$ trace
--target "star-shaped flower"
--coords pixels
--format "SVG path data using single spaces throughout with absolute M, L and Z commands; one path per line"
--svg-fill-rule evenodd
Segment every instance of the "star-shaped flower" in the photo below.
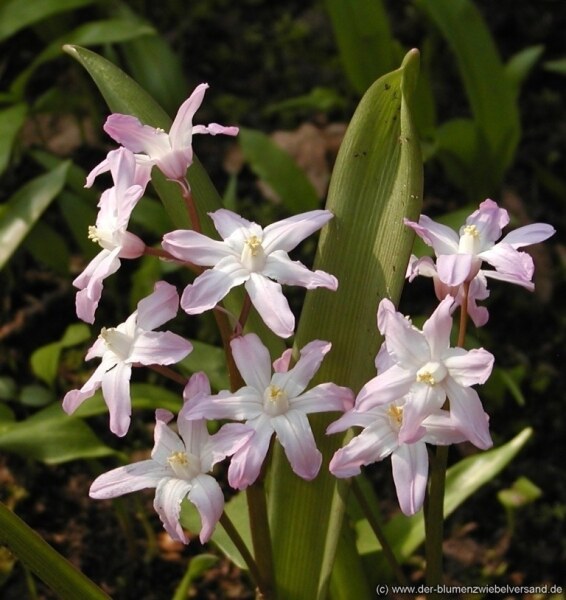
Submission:
M 338 283 L 335 277 L 319 270 L 313 272 L 299 262 L 290 259 L 287 253 L 308 236 L 319 229 L 333 217 L 331 212 L 324 210 L 315 210 L 288 218 L 270 225 L 264 229 L 257 224 L 249 221 L 226 209 L 220 209 L 210 215 L 223 241 L 216 241 L 194 231 L 180 230 L 166 234 L 163 239 L 163 248 L 177 258 L 201 266 L 213 267 L 200 275 L 182 293 L 181 306 L 188 314 L 199 314 L 214 307 L 235 286 L 244 284 L 252 303 L 268 327 L 281 337 L 288 337 L 294 333 L 295 319 L 281 290 L 281 284 L 299 285 L 308 289 L 323 287 L 336 290 Z
M 177 420 L 178 435 L 168 425 L 174 414 L 164 410 L 156 410 L 155 442 L 151 458 L 112 470 L 99 476 L 91 485 L 90 496 L 97 499 L 109 499 L 146 488 L 156 488 L 154 506 L 166 530 L 173 539 L 188 544 L 188 539 L 179 521 L 181 502 L 186 498 L 195 505 L 201 516 L 200 542 L 205 543 L 211 536 L 224 508 L 224 498 L 219 484 L 209 473 L 214 465 L 240 448 L 253 433 L 242 424 L 225 424 L 215 435 L 209 435 L 205 421 L 185 419 L 186 403 Z M 192 377 L 187 387 L 188 396 L 210 393 L 206 376 L 200 372 Z
M 103 328 L 98 339 L 87 353 L 86 359 L 101 357 L 101 363 L 80 390 L 69 391 L 64 397 L 63 408 L 67 413 L 71 414 L 100 388 L 110 412 L 110 430 L 118 436 L 124 436 L 129 428 L 131 411 L 131 403 L 129 386 L 132 367 L 138 364 L 145 365 L 169 365 L 181 360 L 191 352 L 192 344 L 180 336 L 171 332 L 158 332 L 152 331 L 176 316 L 178 308 L 178 295 L 175 287 L 162 281 L 156 283 L 154 292 L 139 302 L 136 311 L 123 323 L 114 328 Z
M 160 129 L 142 124 L 136 117 L 120 114 L 113 114 L 108 117 L 103 129 L 116 141 L 135 153 L 139 164 L 156 165 L 169 180 L 184 181 L 186 172 L 193 160 L 192 138 L 194 134 L 209 134 L 214 135 L 221 134 L 233 136 L 238 135 L 238 128 L 222 126 L 216 123 L 212 123 L 207 126 L 201 125 L 193 125 L 193 118 L 203 100 L 208 84 L 203 83 L 197 86 L 191 95 L 181 106 L 168 133 Z
M 228 481 L 233 488 L 242 489 L 253 483 L 258 477 L 274 432 L 285 452 L 295 473 L 304 479 L 311 480 L 316 476 L 320 468 L 322 458 L 317 446 L 306 414 L 329 411 L 342 411 L 352 407 L 353 395 L 350 389 L 330 383 L 320 384 L 305 392 L 309 382 L 318 370 L 325 354 L 331 349 L 331 343 L 315 340 L 304 347 L 295 366 L 288 371 L 289 352 L 282 359 L 275 362 L 276 372 L 272 374 L 269 352 L 255 333 L 232 339 L 231 346 L 235 362 L 246 385 L 236 392 L 224 392 L 208 397 L 203 396 L 191 402 L 185 416 L 190 419 L 225 419 L 245 420 L 247 426 L 253 429 L 255 433 L 233 456 L 228 473 Z

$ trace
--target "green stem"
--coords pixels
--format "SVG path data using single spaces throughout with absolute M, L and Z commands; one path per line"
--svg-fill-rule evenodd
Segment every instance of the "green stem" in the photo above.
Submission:
M 398 582 L 403 585 L 408 585 L 408 581 L 405 576 L 384 532 L 382 526 L 363 493 L 355 478 L 351 480 L 352 490 L 360 507 L 365 515 L 374 534 L 380 543 L 383 553 L 391 568 Z
M 435 456 L 431 461 L 428 496 L 425 507 L 425 522 L 426 540 L 425 544 L 426 562 L 426 581 L 428 586 L 436 586 L 441 584 L 443 580 L 443 553 L 442 549 L 444 533 L 444 502 L 446 474 L 448 459 L 448 446 L 437 446 Z M 464 282 L 463 287 L 463 296 L 460 307 L 460 317 L 457 346 L 464 347 L 468 316 L 467 304 L 468 306 L 469 282 Z M 438 594 L 431 594 L 430 598 L 438 598 Z
M 6 545 L 32 571 L 41 579 L 60 597 L 64 600 L 109 600 L 109 596 L 61 555 L 22 520 L 0 502 L 0 543 Z

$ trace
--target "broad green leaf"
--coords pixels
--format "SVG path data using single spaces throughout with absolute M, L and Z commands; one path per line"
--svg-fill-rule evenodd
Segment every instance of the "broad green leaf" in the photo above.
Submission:
M 39 220 L 27 236 L 22 245 L 34 258 L 38 263 L 42 263 L 52 270 L 62 275 L 68 275 L 70 259 L 70 251 L 64 237 L 52 227 Z
M 37 408 L 45 406 L 53 402 L 55 399 L 53 391 L 39 385 L 32 384 L 22 387 L 19 400 L 23 405 Z
M 154 33 L 155 31 L 150 25 L 131 20 L 110 19 L 101 21 L 93 21 L 79 27 L 49 44 L 15 80 L 11 87 L 12 91 L 18 95 L 22 94 L 33 72 L 44 63 L 61 55 L 62 47 L 66 44 L 89 46 L 122 42 L 138 37 Z
M 115 454 L 113 450 L 100 441 L 87 424 L 80 419 L 67 416 L 58 403 L 49 406 L 26 419 L 12 424 L 0 430 L 0 450 L 15 453 L 29 459 L 39 460 L 49 464 L 57 464 L 78 459 L 101 457 Z
M 8 165 L 14 143 L 20 129 L 24 123 L 28 112 L 27 104 L 21 103 L 9 107 L 0 111 L 0 175 L 3 173 Z
M 354 2 L 347 0 L 325 0 L 325 7 L 331 19 L 340 55 L 345 71 L 354 87 L 360 95 L 364 93 L 376 78 L 396 67 L 401 56 L 400 48 L 392 36 L 389 23 L 388 17 L 381 0 L 358 0 Z
M 494 478 L 503 468 L 509 464 L 530 438 L 532 430 L 527 427 L 506 444 L 498 448 L 476 454 L 459 462 L 447 471 L 444 511 L 445 518 L 481 487 Z M 398 559 L 402 562 L 406 561 L 424 541 L 425 536 L 423 512 L 421 511 L 410 518 L 400 514 L 392 519 L 385 527 L 385 532 Z M 371 570 L 377 581 L 383 583 L 388 572 L 388 567 L 382 555 L 375 554 L 381 547 L 372 533 L 366 520 L 362 520 L 355 524 L 358 532 L 358 547 L 360 554 L 368 556 L 372 566 Z
M 480 136 L 478 154 L 482 161 L 477 166 L 477 182 L 470 192 L 471 199 L 478 200 L 485 198 L 500 182 L 505 171 L 511 163 L 520 137 L 520 120 L 514 87 L 507 79 L 504 67 L 492 37 L 479 11 L 470 0 L 416 0 L 417 6 L 421 7 L 432 20 L 444 36 L 454 53 Z
M 5 210 L 0 217 L 0 269 L 3 267 L 48 206 L 63 188 L 70 163 L 66 161 L 53 171 L 38 177 L 25 184 L 8 202 Z
M 185 370 L 190 373 L 194 373 L 200 371 L 204 371 L 207 375 L 213 389 L 220 390 L 229 389 L 230 385 L 226 365 L 226 357 L 223 348 L 195 340 L 190 340 L 193 345 L 193 350 L 179 365 Z
M 543 494 L 542 490 L 526 477 L 521 476 L 514 482 L 510 488 L 499 491 L 497 495 L 498 499 L 505 508 L 509 510 L 514 510 L 529 504 L 537 500 Z
M 0 41 L 6 39 L 20 30 L 28 26 L 41 21 L 51 16 L 86 6 L 93 3 L 93 0 L 3 0 L 0 4 Z
M 289 111 L 306 111 L 321 112 L 325 113 L 337 109 L 343 109 L 346 105 L 345 99 L 341 96 L 333 88 L 319 87 L 315 87 L 307 94 L 270 104 L 264 109 L 266 116 L 275 113 Z
M 17 387 L 16 383 L 12 377 L 4 376 L 0 376 L 0 400 L 12 400 L 16 397 L 17 391 Z
M 41 379 L 49 385 L 53 385 L 57 375 L 61 351 L 65 348 L 71 347 L 79 344 L 89 339 L 90 335 L 90 328 L 86 325 L 82 323 L 69 325 L 66 329 L 61 340 L 46 345 L 34 351 L 30 359 L 32 370 L 35 376 Z
M 422 164 L 419 140 L 412 121 L 410 106 L 418 78 L 418 51 L 410 51 L 400 68 L 382 77 L 366 92 L 352 119 L 338 155 L 330 186 L 327 207 L 335 216 L 321 232 L 315 267 L 334 274 L 340 280 L 337 292 L 322 290 L 308 291 L 299 323 L 296 346 L 300 348 L 313 339 L 329 340 L 333 345 L 313 383 L 329 381 L 350 387 L 356 392 L 375 374 L 374 359 L 381 341 L 376 326 L 376 312 L 379 301 L 386 297 L 398 302 L 414 236 L 403 224 L 403 217 L 414 219 L 419 215 L 422 195 Z M 285 582 L 285 589 L 280 591 L 279 600 L 311 600 L 325 597 L 341 526 L 347 484 L 332 477 L 325 466 L 313 482 L 305 482 L 292 473 L 283 452 L 276 445 L 271 475 L 270 512 L 272 519 L 274 561 L 277 580 Z M 324 453 L 324 466 L 341 443 L 341 436 L 327 436 L 323 433 L 332 417 L 326 415 L 314 415 L 311 421 L 319 449 Z
M 562 75 L 566 75 L 566 58 L 561 58 L 563 59 L 558 59 L 550 61 L 546 61 L 543 65 L 544 69 L 548 71 Z
M 274 141 L 262 132 L 249 129 L 241 128 L 238 138 L 245 158 L 256 175 L 273 189 L 280 198 L 283 205 L 293 213 L 298 213 L 319 208 L 319 199 L 316 191 L 304 172 L 298 166 L 291 156 L 276 145 Z

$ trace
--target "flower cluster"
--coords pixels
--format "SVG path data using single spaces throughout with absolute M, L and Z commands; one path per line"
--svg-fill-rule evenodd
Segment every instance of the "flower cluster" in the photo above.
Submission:
M 335 454 L 328 467 L 337 478 L 358 475 L 362 466 L 391 456 L 394 479 L 402 512 L 413 514 L 423 505 L 428 471 L 427 444 L 446 445 L 468 440 L 482 450 L 491 446 L 488 419 L 474 386 L 485 382 L 491 373 L 494 357 L 482 348 L 469 350 L 451 346 L 452 314 L 456 307 L 468 312 L 478 326 L 487 322 L 487 310 L 476 303 L 488 297 L 487 278 L 501 279 L 532 289 L 533 260 L 517 248 L 546 239 L 554 232 L 550 225 L 538 224 L 515 230 L 496 243 L 509 218 L 492 200 L 486 200 L 467 220 L 459 235 L 423 216 L 418 223 L 405 222 L 435 250 L 438 260 L 412 258 L 406 275 L 411 279 L 418 274 L 432 276 L 440 303 L 420 331 L 385 298 L 380 302 L 376 322 L 384 340 L 375 362 L 378 374 L 357 393 L 329 381 L 309 387 L 332 343 L 313 339 L 300 350 L 294 363 L 290 348 L 272 363 L 268 349 L 255 333 L 243 334 L 244 310 L 225 348 L 239 374 L 231 370 L 232 390 L 213 393 L 205 373 L 194 373 L 188 381 L 169 368 L 192 352 L 192 344 L 177 333 L 155 330 L 176 317 L 179 306 L 190 316 L 218 308 L 231 289 L 243 284 L 249 309 L 253 306 L 268 328 L 281 338 L 290 338 L 295 332 L 295 319 L 282 290 L 282 284 L 336 290 L 339 282 L 332 274 L 310 269 L 289 257 L 289 251 L 334 218 L 328 210 L 315 210 L 263 227 L 223 208 L 209 214 L 221 240 L 206 237 L 192 218 L 193 229 L 171 231 L 164 236 L 159 254 L 199 272 L 181 294 L 168 282 L 160 281 L 123 324 L 102 330 L 85 358 L 100 358 L 99 366 L 81 388 L 67 392 L 62 407 L 71 414 L 100 388 L 110 413 L 110 430 L 120 437 L 127 434 L 131 418 L 130 380 L 133 367 L 151 367 L 184 383 L 183 404 L 172 429 L 173 413 L 158 408 L 151 458 L 104 473 L 94 481 L 89 494 L 94 498 L 111 498 L 145 488 L 155 488 L 155 508 L 167 532 L 176 540 L 189 541 L 180 523 L 181 503 L 187 498 L 201 514 L 200 541 L 208 541 L 224 511 L 224 494 L 211 473 L 216 464 L 229 456 L 228 484 L 242 491 L 261 478 L 271 443 L 279 442 L 295 474 L 310 481 L 319 473 L 323 462 L 307 415 L 324 412 L 343 414 L 326 429 L 329 435 L 357 426 L 363 430 Z M 193 160 L 192 136 L 199 133 L 237 135 L 237 127 L 192 125 L 208 85 L 202 83 L 181 106 L 168 134 L 127 115 L 111 114 L 103 128 L 121 146 L 112 152 L 87 176 L 87 187 L 102 173 L 109 171 L 114 185 L 102 193 L 96 225 L 89 228 L 89 237 L 103 248 L 73 284 L 77 287 L 76 306 L 78 317 L 92 324 L 103 292 L 103 281 L 118 270 L 121 259 L 135 259 L 149 252 L 143 240 L 127 230 L 132 211 L 142 198 L 154 167 L 176 183 L 189 210 L 194 206 L 186 173 Z M 206 419 L 238 421 L 224 424 L 213 436 L 208 433 Z M 496 270 L 481 269 L 483 260 Z

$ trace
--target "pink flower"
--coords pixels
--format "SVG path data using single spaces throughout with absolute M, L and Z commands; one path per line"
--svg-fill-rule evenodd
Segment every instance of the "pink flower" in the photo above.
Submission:
M 306 414 L 329 411 L 342 411 L 352 407 L 353 395 L 351 390 L 331 383 L 320 384 L 305 392 L 308 383 L 318 370 L 325 354 L 331 349 L 331 343 L 315 340 L 304 347 L 295 366 L 288 371 L 289 352 L 275 363 L 278 370 L 272 374 L 268 350 L 254 333 L 232 340 L 231 345 L 234 359 L 246 386 L 233 393 L 225 391 L 213 396 L 194 399 L 187 410 L 186 417 L 190 419 L 222 419 L 227 418 L 246 421 L 246 425 L 254 430 L 254 434 L 233 456 L 228 473 L 228 479 L 231 486 L 238 489 L 244 489 L 255 481 L 259 475 L 274 431 L 282 446 L 295 473 L 304 479 L 311 480 L 316 476 L 320 468 L 322 458 L 317 446 Z
M 338 284 L 336 278 L 322 271 L 310 271 L 302 263 L 289 259 L 288 252 L 332 218 L 332 213 L 324 210 L 316 210 L 288 218 L 270 225 L 264 229 L 226 209 L 220 209 L 210 215 L 223 241 L 216 241 L 194 231 L 180 230 L 165 234 L 163 241 L 163 248 L 177 258 L 197 265 L 213 267 L 196 278 L 193 284 L 186 287 L 181 299 L 181 307 L 189 314 L 199 314 L 214 307 L 235 286 L 244 284 L 252 303 L 268 327 L 281 337 L 288 337 L 294 333 L 295 319 L 281 290 L 281 284 L 299 285 L 308 289 L 323 287 L 335 290 Z
M 96 226 L 89 227 L 89 238 L 101 246 L 102 250 L 89 264 L 83 272 L 73 281 L 73 285 L 79 289 L 76 296 L 76 311 L 79 318 L 89 323 L 94 323 L 95 312 L 101 297 L 104 279 L 119 270 L 121 258 L 132 259 L 143 255 L 145 243 L 138 236 L 126 231 L 132 210 L 143 195 L 147 179 L 136 165 L 134 155 L 126 149 L 122 148 L 109 153 L 105 162 L 112 175 L 115 186 L 103 192 L 100 200 Z
M 526 253 L 518 251 L 520 247 L 544 241 L 556 232 L 552 226 L 542 223 L 538 223 L 521 227 L 507 234 L 499 243 L 495 242 L 501 237 L 502 229 L 510 222 L 507 211 L 499 208 L 494 201 L 488 199 L 480 204 L 479 208 L 467 218 L 458 235 L 455 231 L 422 215 L 417 223 L 405 219 L 405 224 L 413 229 L 428 245 L 433 247 L 437 258 L 436 268 L 440 281 L 449 286 L 458 286 L 464 282 L 473 280 L 478 274 L 484 260 L 496 270 L 482 270 L 483 275 L 523 286 L 530 290 L 535 289 L 532 280 L 534 269 L 532 258 Z
M 137 310 L 123 323 L 114 328 L 102 328 L 99 338 L 89 350 L 85 359 L 101 357 L 101 363 L 81 389 L 69 391 L 64 397 L 63 408 L 67 413 L 71 414 L 100 388 L 110 412 L 110 430 L 118 436 L 124 436 L 129 428 L 131 412 L 131 402 L 129 388 L 132 366 L 157 364 L 168 365 L 180 361 L 192 351 L 192 345 L 187 340 L 171 332 L 156 332 L 152 330 L 176 316 L 178 308 L 178 295 L 175 287 L 165 282 L 156 282 L 154 293 L 138 302 Z
M 361 467 L 391 456 L 393 477 L 400 506 L 404 514 L 411 515 L 421 509 L 424 500 L 428 474 L 428 454 L 426 443 L 437 445 L 445 445 L 462 442 L 467 438 L 454 426 L 448 411 L 440 410 L 432 413 L 422 421 L 417 433 L 409 443 L 402 442 L 399 432 L 402 426 L 404 413 L 408 400 L 398 400 L 385 405 L 375 406 L 362 410 L 354 409 L 349 411 L 327 428 L 327 433 L 336 433 L 352 427 L 363 427 L 363 431 L 335 453 L 329 465 L 330 471 L 338 478 L 352 477 L 360 473 Z
M 448 296 L 439 305 L 420 331 L 416 328 L 400 313 L 396 311 L 390 300 L 382 299 L 378 311 L 378 327 L 386 339 L 375 363 L 382 369 L 376 377 L 363 386 L 356 399 L 355 408 L 358 412 L 365 412 L 374 407 L 405 399 L 402 425 L 399 431 L 399 440 L 403 443 L 411 443 L 418 439 L 421 425 L 424 420 L 443 406 L 447 398 L 450 402 L 450 414 L 454 425 L 476 446 L 483 449 L 491 447 L 487 416 L 483 410 L 478 394 L 471 386 L 485 382 L 491 373 L 494 357 L 484 349 L 467 350 L 450 347 L 450 334 L 452 327 L 451 310 L 454 298 Z
M 195 505 L 201 516 L 200 542 L 204 543 L 210 538 L 224 509 L 224 498 L 219 484 L 209 473 L 214 465 L 240 448 L 253 433 L 242 424 L 230 424 L 223 426 L 215 435 L 209 435 L 204 420 L 188 421 L 185 416 L 186 404 L 181 411 L 177 420 L 178 435 L 167 425 L 174 416 L 166 410 L 156 410 L 155 442 L 150 459 L 117 468 L 98 477 L 90 487 L 90 497 L 98 499 L 109 499 L 146 488 L 156 488 L 154 506 L 166 530 L 172 538 L 187 544 L 188 539 L 179 522 L 181 502 L 186 498 Z M 189 395 L 207 393 L 208 380 L 204 374 L 195 374 L 188 385 Z
M 130 115 L 114 114 L 109 116 L 104 126 L 104 130 L 116 141 L 135 153 L 140 164 L 157 165 L 167 178 L 178 181 L 184 180 L 187 169 L 193 161 L 192 138 L 193 134 L 203 134 L 207 133 L 212 135 L 223 134 L 233 136 L 238 134 L 238 127 L 227 127 L 212 123 L 207 126 L 199 125 L 193 125 L 193 117 L 201 104 L 208 84 L 200 84 L 186 101 L 180 107 L 169 132 L 143 124 L 136 118 Z
M 455 301 L 452 307 L 452 312 L 464 302 L 465 292 L 464 285 L 450 286 L 442 282 L 439 277 L 434 262 L 430 257 L 426 256 L 417 259 L 417 256 L 412 255 L 409 262 L 406 275 L 409 281 L 413 281 L 416 276 L 420 275 L 432 278 L 436 295 L 438 300 L 442 300 L 447 296 L 453 296 Z M 477 305 L 477 300 L 484 300 L 489 297 L 490 292 L 487 288 L 487 283 L 484 270 L 480 270 L 473 280 L 471 280 L 468 290 L 467 297 L 467 311 L 476 327 L 480 327 L 486 324 L 489 318 L 489 314 L 487 308 Z

